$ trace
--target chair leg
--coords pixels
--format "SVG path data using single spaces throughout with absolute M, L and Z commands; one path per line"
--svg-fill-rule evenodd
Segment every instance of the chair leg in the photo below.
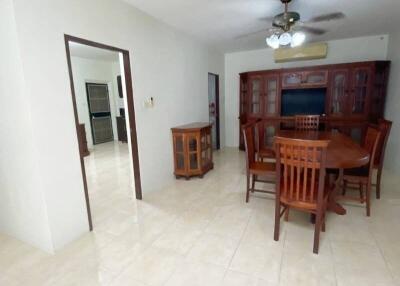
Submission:
M 249 201 L 250 185 L 250 175 L 251 174 L 247 173 L 247 177 L 246 190 L 246 203 L 250 202 Z
M 289 208 L 288 206 L 285 212 L 285 216 L 284 219 L 286 222 L 289 221 Z
M 364 201 L 363 185 L 361 182 L 360 182 L 359 185 L 360 199 L 360 203 L 363 203 Z
M 371 201 L 370 196 L 371 198 L 371 183 L 370 180 L 367 184 L 366 189 L 366 211 L 368 218 L 370 215 L 370 211 Z
M 382 169 L 380 168 L 379 167 L 377 175 L 376 188 L 376 198 L 379 199 L 380 199 L 380 195 L 381 191 L 380 186 L 381 188 L 381 181 Z
M 326 230 L 326 215 L 328 207 L 328 204 L 325 204 L 325 207 L 323 209 L 323 214 L 322 227 L 322 231 L 325 232 Z
M 342 189 L 343 187 L 342 192 L 343 197 L 346 193 L 347 183 L 347 182 L 348 181 L 343 180 Z
M 255 182 L 257 178 L 257 176 L 256 175 L 252 175 L 252 181 L 251 188 L 251 192 L 254 193 L 255 186 Z
M 275 214 L 275 218 L 274 235 L 274 239 L 275 241 L 279 241 L 280 229 L 280 212 L 281 206 L 279 200 L 280 199 L 276 199 Z
M 313 253 L 318 254 L 319 248 L 320 233 L 322 224 L 322 215 L 321 211 L 317 211 L 316 218 L 315 229 L 314 236 L 314 240 Z

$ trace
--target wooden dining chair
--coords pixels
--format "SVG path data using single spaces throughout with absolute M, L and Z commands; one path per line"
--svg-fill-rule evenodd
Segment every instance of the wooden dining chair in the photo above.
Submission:
M 326 177 L 325 164 L 326 166 L 326 154 L 329 140 L 306 140 L 292 139 L 276 137 L 275 142 L 275 151 L 277 155 L 276 166 L 277 181 L 276 194 L 275 221 L 274 240 L 279 241 L 280 225 L 280 219 L 283 214 L 287 217 L 290 208 L 301 210 L 315 215 L 315 227 L 313 252 L 317 254 L 319 249 L 319 244 L 320 230 L 325 231 L 325 217 L 330 191 Z
M 374 169 L 378 170 L 377 171 L 377 173 L 376 184 L 374 185 L 376 188 L 376 198 L 380 200 L 381 188 L 381 180 L 383 168 L 383 164 L 385 155 L 386 146 L 390 133 L 392 125 L 392 122 L 384 119 L 379 119 L 378 122 L 378 126 L 381 133 L 380 136 L 376 152 L 374 164 Z
M 275 183 L 276 176 L 275 171 L 275 163 L 267 162 L 260 162 L 256 160 L 255 135 L 254 131 L 256 126 L 255 124 L 248 124 L 243 127 L 243 131 L 246 154 L 246 174 L 247 178 L 246 187 L 246 203 L 249 199 L 250 192 L 275 193 L 274 191 L 263 190 L 255 188 L 255 182 L 270 183 Z M 261 180 L 259 177 L 265 178 Z
M 319 128 L 319 122 L 320 116 L 318 115 L 296 115 L 295 118 L 295 130 L 304 131 L 317 131 Z
M 264 139 L 266 135 L 265 125 L 263 120 L 262 120 L 256 123 L 256 125 L 256 153 L 257 160 L 263 162 L 265 158 L 266 159 L 275 159 L 276 155 L 275 154 L 275 150 L 271 147 L 269 147 L 265 146 L 265 142 Z
M 370 159 L 368 164 L 364 166 L 359 168 L 347 169 L 344 170 L 343 183 L 343 198 L 349 200 L 358 201 L 363 204 L 366 203 L 366 212 L 367 216 L 370 216 L 371 202 L 370 198 L 371 194 L 372 177 L 375 161 L 377 148 L 380 136 L 380 130 L 370 124 L 367 129 L 366 135 L 363 146 L 370 154 Z M 352 196 L 346 195 L 346 189 L 359 189 L 359 197 Z

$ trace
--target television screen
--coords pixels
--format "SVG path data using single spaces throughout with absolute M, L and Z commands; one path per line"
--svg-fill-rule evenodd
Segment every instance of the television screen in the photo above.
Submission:
M 282 90 L 281 105 L 281 112 L 282 116 L 307 115 L 321 115 L 325 113 L 325 108 L 326 88 L 320 88 L 318 89 L 302 89 Z

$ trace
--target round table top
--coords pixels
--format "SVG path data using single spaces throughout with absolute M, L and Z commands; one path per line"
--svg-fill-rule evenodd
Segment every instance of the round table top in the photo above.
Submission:
M 326 167 L 334 169 L 344 169 L 360 167 L 366 165 L 369 161 L 370 157 L 368 151 L 364 149 L 358 144 L 350 138 L 350 137 L 338 132 L 314 131 L 303 131 L 285 130 L 277 131 L 276 137 L 309 140 L 329 140 L 330 142 L 327 148 L 327 158 Z

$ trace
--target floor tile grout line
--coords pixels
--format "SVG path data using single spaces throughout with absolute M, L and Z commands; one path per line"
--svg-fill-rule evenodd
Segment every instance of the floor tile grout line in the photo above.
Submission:
M 331 256 L 334 273 L 335 279 L 335 285 L 338 286 L 338 280 L 336 268 L 334 256 L 332 245 L 332 241 L 328 235 L 327 238 L 329 243 L 329 247 L 331 252 Z
M 254 210 L 252 210 L 251 214 L 248 219 L 245 227 L 242 233 L 237 246 L 233 254 L 232 255 L 230 260 L 228 264 L 227 265 L 223 279 L 224 280 L 230 268 L 232 262 L 242 242 L 246 231 L 248 227 L 250 221 L 254 214 Z
M 375 242 L 380 254 L 381 255 L 386 267 L 386 268 L 389 272 L 390 273 L 392 282 L 395 282 L 395 276 L 393 272 L 389 266 L 389 264 L 380 245 L 373 232 L 369 233 L 371 234 Z M 370 232 L 369 226 L 368 229 Z
M 284 233 L 283 244 L 282 248 L 282 252 L 280 264 L 279 271 L 278 281 L 278 285 L 281 285 L 281 283 L 282 269 L 285 252 L 285 249 L 287 237 L 287 232 L 285 229 Z

